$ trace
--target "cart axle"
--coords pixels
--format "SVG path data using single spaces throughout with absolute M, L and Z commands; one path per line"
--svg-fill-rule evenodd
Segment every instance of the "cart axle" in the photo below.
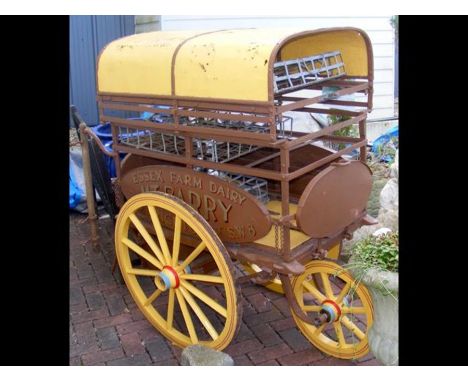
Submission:
M 170 289 L 176 289 L 179 287 L 180 283 L 179 273 L 171 266 L 164 266 L 162 271 L 157 275 L 155 277 L 154 281 L 156 286 L 160 291 L 164 291 Z M 180 271 L 183 273 L 191 273 L 190 267 L 186 267 L 185 270 Z

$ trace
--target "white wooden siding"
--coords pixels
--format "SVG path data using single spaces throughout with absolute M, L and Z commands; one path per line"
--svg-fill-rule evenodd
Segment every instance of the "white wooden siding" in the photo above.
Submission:
M 369 116 L 369 120 L 394 116 L 394 34 L 390 22 L 390 16 L 372 17 L 331 17 L 309 16 L 302 17 L 286 16 L 180 16 L 162 15 L 152 23 L 151 19 L 147 18 L 145 23 L 141 30 L 162 30 L 203 29 L 261 27 L 302 27 L 306 29 L 315 29 L 327 27 L 335 27 L 348 26 L 360 28 L 367 32 L 373 45 L 374 61 L 374 109 Z

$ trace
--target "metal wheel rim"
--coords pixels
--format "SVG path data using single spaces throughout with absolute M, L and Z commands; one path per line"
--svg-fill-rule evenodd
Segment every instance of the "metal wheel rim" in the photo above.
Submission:
M 358 283 L 356 289 L 356 302 L 360 302 L 360 306 L 346 308 L 342 303 L 345 286 L 352 287 L 354 280 L 350 274 L 343 268 L 334 262 L 328 261 L 318 260 L 309 262 L 304 273 L 293 278 L 292 283 L 293 291 L 299 305 L 304 312 L 306 308 L 308 312 L 316 311 L 320 305 L 318 303 L 319 299 L 324 300 L 329 299 L 340 305 L 343 311 L 338 321 L 327 323 L 319 327 L 304 322 L 292 312 L 293 317 L 304 336 L 318 348 L 325 353 L 337 358 L 348 359 L 356 359 L 366 355 L 369 351 L 367 333 L 373 321 L 373 310 L 371 297 L 366 287 L 362 284 Z M 332 290 L 332 295 L 331 299 L 327 292 L 323 293 L 323 283 L 322 288 L 314 286 L 323 297 L 315 297 L 316 304 L 305 305 L 304 300 L 304 289 L 309 294 L 311 290 L 310 285 L 304 286 L 311 280 L 307 280 L 312 274 L 319 274 L 322 280 L 321 274 L 326 274 L 330 280 L 331 275 L 338 278 L 346 284 L 336 293 Z M 349 321 L 356 326 L 356 317 L 365 315 L 366 322 L 364 331 L 357 327 L 358 331 L 349 323 Z M 336 340 L 326 332 L 333 328 L 336 335 Z M 352 338 L 343 334 L 343 327 L 346 327 L 346 332 L 352 332 Z M 360 312 L 355 314 L 352 312 Z M 361 321 L 360 325 L 364 325 Z

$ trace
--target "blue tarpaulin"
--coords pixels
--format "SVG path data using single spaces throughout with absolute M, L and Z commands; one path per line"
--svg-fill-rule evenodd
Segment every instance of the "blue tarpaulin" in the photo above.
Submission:
M 70 161 L 69 170 L 69 207 L 73 209 L 74 208 L 85 199 L 85 192 L 79 186 L 77 180 L 76 182 L 75 174 L 73 169 L 73 165 L 72 161 Z
M 83 174 L 82 155 L 81 150 L 71 148 L 69 155 L 69 208 L 80 212 L 84 212 L 87 208 L 86 203 L 86 195 L 84 178 Z
M 373 141 L 371 152 L 377 155 L 381 153 L 384 146 L 387 144 L 394 138 L 398 139 L 399 133 L 399 127 L 397 124 L 396 126 L 391 128 L 388 130 L 383 134 Z M 386 155 L 381 158 L 381 160 L 388 162 L 392 160 L 389 155 Z

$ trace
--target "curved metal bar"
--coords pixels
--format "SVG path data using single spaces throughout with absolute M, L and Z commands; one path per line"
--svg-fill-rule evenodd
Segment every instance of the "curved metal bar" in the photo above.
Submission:
M 109 152 L 104 146 L 99 138 L 89 127 L 85 127 L 83 131 L 86 135 L 90 136 L 91 138 L 95 140 L 98 146 L 103 153 L 104 154 L 110 157 L 116 157 L 118 154 L 115 152 Z
M 302 310 L 298 304 L 293 292 L 290 279 L 287 275 L 282 274 L 278 274 L 282 284 L 282 286 L 291 308 L 298 317 L 305 322 L 312 325 L 316 325 L 315 320 L 310 317 L 304 312 Z

